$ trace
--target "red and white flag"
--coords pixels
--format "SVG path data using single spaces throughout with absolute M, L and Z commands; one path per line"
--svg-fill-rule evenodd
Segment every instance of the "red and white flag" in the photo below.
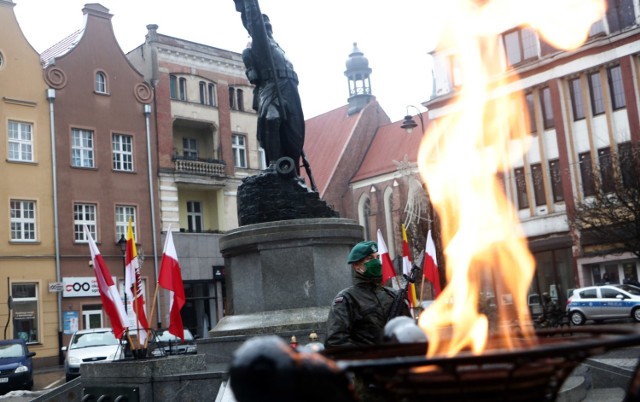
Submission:
M 403 249 L 403 274 L 410 278 L 412 267 L 412 263 L 410 257 L 410 253 L 407 234 L 404 224 L 402 224 L 402 233 L 403 241 L 402 245 Z M 413 309 L 417 308 L 417 300 L 415 287 L 415 283 L 410 283 L 408 295 L 409 302 L 412 308 Z M 412 314 L 414 313 L 412 309 Z
M 146 306 L 142 289 L 142 283 L 139 263 L 134 234 L 133 235 L 132 221 L 130 217 L 128 227 L 125 257 L 125 292 L 133 307 L 133 311 L 136 318 L 131 328 L 131 332 L 137 330 L 140 344 L 144 344 L 149 326 L 145 310 Z
M 181 272 L 175 247 L 172 236 L 171 227 L 167 232 L 158 281 L 159 286 L 170 291 L 170 317 L 169 332 L 174 335 L 184 340 L 184 329 L 180 312 L 186 301 Z
M 124 308 L 123 303 L 116 286 L 108 269 L 86 225 L 84 225 L 84 229 L 85 235 L 88 240 L 99 292 L 104 309 L 111 322 L 112 328 L 117 339 L 119 339 L 123 336 L 125 329 L 129 327 L 129 320 Z
M 429 230 L 427 237 L 425 251 L 425 255 L 423 271 L 424 277 L 433 284 L 434 290 L 434 297 L 437 297 L 441 292 L 439 272 L 438 268 L 435 244 L 433 240 L 431 230 Z
M 382 283 L 384 284 L 391 278 L 395 277 L 395 270 L 391 261 L 388 249 L 385 242 L 380 229 L 377 230 L 377 235 L 378 251 L 381 259 L 382 265 Z

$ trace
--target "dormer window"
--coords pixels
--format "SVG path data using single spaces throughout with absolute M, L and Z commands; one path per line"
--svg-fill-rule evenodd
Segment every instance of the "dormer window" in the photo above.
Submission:
M 107 93 L 107 85 L 106 74 L 100 71 L 96 73 L 95 78 L 95 92 L 100 93 Z
M 538 57 L 538 48 L 537 39 L 535 31 L 530 28 L 520 28 L 503 34 L 504 47 L 505 49 L 508 65 L 513 66 L 523 62 L 524 61 Z

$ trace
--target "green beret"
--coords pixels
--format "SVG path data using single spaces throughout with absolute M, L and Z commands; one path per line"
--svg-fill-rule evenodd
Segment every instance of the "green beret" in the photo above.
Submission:
M 349 254 L 347 262 L 350 264 L 359 261 L 363 259 L 371 254 L 378 252 L 377 242 L 372 241 L 364 241 L 359 243 L 354 246 Z

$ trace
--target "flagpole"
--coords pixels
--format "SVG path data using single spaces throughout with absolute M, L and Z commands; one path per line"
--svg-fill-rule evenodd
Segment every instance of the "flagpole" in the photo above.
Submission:
M 158 291 L 159 287 L 159 282 L 157 282 L 156 285 L 154 294 L 153 299 L 152 307 L 150 316 L 153 317 L 155 310 L 157 302 Z M 149 340 L 150 328 L 146 328 L 146 336 L 144 348 L 146 349 L 148 345 Z

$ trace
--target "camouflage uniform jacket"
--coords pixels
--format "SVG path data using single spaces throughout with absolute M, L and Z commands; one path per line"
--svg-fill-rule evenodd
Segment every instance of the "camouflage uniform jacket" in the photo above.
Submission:
M 391 306 L 398 292 L 392 289 L 383 286 L 378 282 L 356 275 L 354 279 L 354 285 L 339 292 L 333 301 L 329 314 L 327 325 L 326 347 L 341 346 L 366 345 L 382 343 L 384 327 L 387 321 Z

